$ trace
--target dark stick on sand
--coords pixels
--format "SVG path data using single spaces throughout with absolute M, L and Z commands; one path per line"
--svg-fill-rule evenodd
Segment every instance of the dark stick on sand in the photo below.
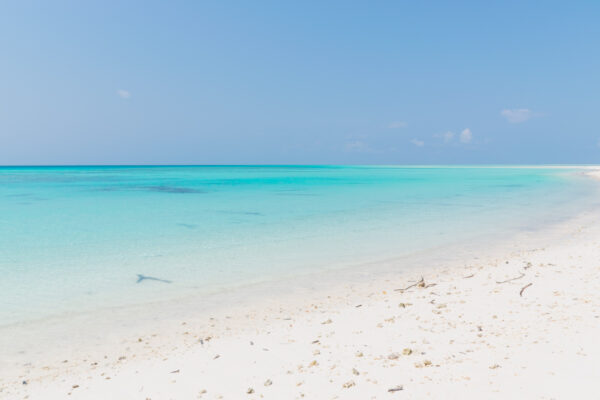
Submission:
M 496 283 L 500 284 L 505 283 L 516 280 L 523 278 L 525 275 L 526 274 L 521 273 L 521 275 L 517 277 L 512 278 L 504 281 L 496 281 Z
M 520 290 L 520 293 L 519 293 L 522 298 L 523 294 L 523 293 L 525 290 L 526 289 L 531 286 L 532 286 L 533 283 L 530 283 L 526 285 Z

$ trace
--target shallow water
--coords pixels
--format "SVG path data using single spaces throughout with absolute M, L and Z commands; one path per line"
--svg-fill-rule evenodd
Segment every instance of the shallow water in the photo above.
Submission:
M 549 224 L 574 214 L 595 202 L 596 182 L 581 176 L 577 169 L 384 167 L 202 166 L 194 167 L 5 167 L 0 169 L 0 325 L 111 306 L 137 304 L 224 289 L 246 284 L 408 255 L 453 244 L 471 243 Z

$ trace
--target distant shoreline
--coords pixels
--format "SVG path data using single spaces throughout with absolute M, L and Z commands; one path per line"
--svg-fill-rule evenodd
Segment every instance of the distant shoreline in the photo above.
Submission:
M 600 168 L 600 164 L 438 164 L 424 165 L 414 164 L 184 164 L 186 163 L 178 164 L 173 164 L 38 164 L 20 164 L 0 165 L 0 168 L 60 168 L 79 167 L 84 168 L 88 167 L 92 168 L 97 167 L 308 167 L 387 167 L 410 168 L 545 168 L 568 169 L 573 168 L 596 169 Z

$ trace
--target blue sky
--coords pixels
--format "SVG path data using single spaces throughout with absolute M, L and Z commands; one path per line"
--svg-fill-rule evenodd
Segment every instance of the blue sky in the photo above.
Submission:
M 2 2 L 0 10 L 0 164 L 267 163 L 417 164 L 478 163 L 600 163 L 600 129 L 600 1 L 555 2 L 499 1 L 309 1 L 294 2 L 106 1 Z

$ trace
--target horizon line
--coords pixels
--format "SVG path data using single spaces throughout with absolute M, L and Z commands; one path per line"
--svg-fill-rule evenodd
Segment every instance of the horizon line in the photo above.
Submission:
M 314 164 L 281 164 L 277 163 L 255 164 L 197 164 L 191 163 L 171 164 L 167 163 L 163 164 L 155 164 L 145 163 L 135 164 L 130 164 L 14 164 L 0 165 L 0 168 L 50 168 L 79 167 L 363 167 L 461 167 L 598 167 L 600 164 L 586 163 L 571 164 L 569 163 L 534 163 L 528 164 L 524 163 L 468 164 L 366 164 L 332 164 L 334 163 Z

